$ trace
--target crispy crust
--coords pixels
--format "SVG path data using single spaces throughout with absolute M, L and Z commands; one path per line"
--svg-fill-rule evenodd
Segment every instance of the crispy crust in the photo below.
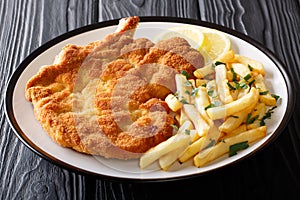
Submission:
M 163 100 L 167 94 L 175 91 L 174 75 L 182 70 L 187 70 L 190 74 L 204 62 L 201 54 L 190 48 L 187 42 L 178 38 L 154 45 L 150 40 L 143 38 L 133 40 L 133 35 L 139 21 L 139 17 L 130 17 L 121 20 L 116 32 L 107 36 L 103 40 L 93 42 L 85 46 L 69 45 L 65 46 L 52 65 L 42 67 L 37 74 L 28 81 L 25 90 L 26 99 L 32 102 L 34 108 L 35 116 L 52 139 L 62 146 L 72 148 L 77 151 L 89 154 L 100 155 L 108 158 L 129 159 L 139 157 L 143 152 L 165 140 L 172 135 L 173 128 L 169 125 L 174 124 L 174 119 L 169 113 L 169 108 Z M 171 44 L 177 42 L 177 47 Z M 193 62 L 198 64 L 194 67 Z

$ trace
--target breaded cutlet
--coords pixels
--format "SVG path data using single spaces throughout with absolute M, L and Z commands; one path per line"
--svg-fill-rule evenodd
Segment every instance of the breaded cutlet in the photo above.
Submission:
M 169 93 L 175 92 L 175 74 L 185 69 L 191 76 L 194 70 L 203 66 L 203 56 L 193 48 L 182 38 L 174 38 L 155 44 L 147 38 L 132 39 L 139 21 L 139 17 L 122 18 L 116 31 L 101 40 L 90 43 L 86 46 L 66 45 L 57 57 L 52 65 L 41 67 L 38 73 L 31 78 L 26 85 L 25 94 L 28 101 L 32 102 L 36 118 L 52 139 L 62 146 L 71 148 L 79 152 L 95 155 L 99 155 L 109 158 L 128 159 L 140 157 L 142 153 L 165 140 L 172 135 L 173 129 L 171 125 L 175 123 L 174 119 L 164 99 Z

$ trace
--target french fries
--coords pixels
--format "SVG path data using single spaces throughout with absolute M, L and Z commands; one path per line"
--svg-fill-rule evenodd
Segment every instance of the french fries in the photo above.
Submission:
M 216 145 L 201 152 L 197 155 L 194 158 L 194 162 L 195 166 L 200 167 L 211 161 L 216 159 L 225 154 L 229 152 L 229 147 L 232 145 L 242 142 L 246 141 L 249 143 L 253 142 L 265 136 L 266 134 L 266 126 L 263 126 L 258 128 L 247 131 L 234 136 L 223 140 Z
M 250 58 L 240 55 L 235 54 L 231 49 L 221 57 L 220 61 L 196 70 L 194 72 L 195 79 L 188 80 L 186 76 L 182 74 L 177 74 L 175 78 L 177 90 L 176 95 L 172 94 L 168 95 L 165 100 L 172 111 L 177 113 L 175 118 L 180 126 L 177 133 L 165 141 L 147 151 L 140 159 L 140 167 L 145 168 L 158 159 L 159 166 L 164 170 L 168 170 L 176 161 L 183 163 L 189 160 L 193 159 L 195 167 L 201 167 L 229 152 L 231 154 L 231 147 L 242 144 L 246 149 L 248 145 L 264 137 L 267 133 L 267 127 L 265 126 L 264 119 L 269 118 L 268 106 L 275 106 L 278 100 L 271 94 L 266 86 L 264 78 L 265 73 L 263 64 Z M 188 129 L 189 134 L 185 134 Z
M 209 116 L 212 120 L 221 119 L 227 117 L 243 110 L 250 106 L 250 105 L 254 103 L 255 104 L 257 103 L 259 95 L 259 93 L 256 88 L 251 88 L 250 92 L 243 97 L 237 100 L 227 104 L 215 107 L 209 108 L 208 107 L 207 112 Z
M 186 121 L 179 129 L 177 134 L 171 137 L 167 140 L 148 150 L 140 159 L 140 168 L 144 168 L 151 164 L 158 159 L 164 155 L 168 153 L 189 143 L 192 139 L 190 135 L 191 134 L 186 134 L 187 130 L 190 131 L 193 127 L 191 122 L 190 121 Z
M 226 67 L 224 64 L 222 64 L 215 67 L 216 77 L 217 90 L 221 101 L 223 104 L 227 104 L 233 101 L 233 99 L 231 95 L 230 90 L 227 83 L 228 83 L 226 79 L 227 72 Z

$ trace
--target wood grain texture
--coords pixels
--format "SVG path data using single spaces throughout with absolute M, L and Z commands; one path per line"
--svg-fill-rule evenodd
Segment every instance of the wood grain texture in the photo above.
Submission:
M 300 107 L 296 105 L 294 114 L 287 128 L 277 139 L 274 143 L 252 157 L 233 165 L 206 175 L 176 182 L 154 183 L 125 183 L 107 180 L 102 180 L 92 177 L 78 174 L 61 168 L 39 157 L 20 142 L 12 131 L 4 114 L 4 103 L 3 99 L 6 85 L 10 76 L 22 60 L 38 47 L 57 36 L 73 29 L 97 22 L 134 15 L 145 16 L 169 16 L 189 18 L 216 23 L 233 29 L 245 34 L 263 44 L 281 59 L 285 65 L 288 72 L 292 75 L 296 89 L 300 88 L 300 35 L 300 2 L 296 0 L 255 0 L 251 1 L 245 0 L 146 0 L 50 0 L 1 0 L 0 5 L 0 89 L 1 98 L 0 105 L 0 199 L 156 199 L 166 194 L 171 198 L 182 198 L 187 199 L 197 193 L 202 195 L 219 199 L 235 199 L 239 197 L 243 199 L 277 199 L 283 197 L 287 199 L 299 199 L 300 179 Z M 296 92 L 297 99 L 300 99 L 300 93 Z

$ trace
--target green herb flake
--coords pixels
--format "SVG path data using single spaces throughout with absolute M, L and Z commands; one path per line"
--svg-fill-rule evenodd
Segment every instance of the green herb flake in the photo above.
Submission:
M 247 84 L 250 86 L 251 88 L 251 86 L 255 81 L 255 79 L 254 79 Z
M 180 102 L 184 104 L 189 104 L 185 99 L 181 99 Z
M 177 130 L 179 129 L 177 125 L 173 124 L 171 126 L 175 131 L 179 131 Z
M 260 92 L 258 93 L 261 95 L 265 95 L 269 93 L 269 91 L 267 89 L 266 91 Z
M 235 90 L 238 89 L 234 87 L 228 82 L 227 82 L 227 86 L 228 86 L 230 90 Z
M 245 83 L 239 83 L 239 88 L 242 89 L 247 89 L 248 87 L 249 86 Z
M 194 96 L 196 96 L 198 94 L 199 90 L 199 88 L 194 88 L 192 91 L 191 95 Z
M 215 70 L 216 65 L 213 63 L 211 65 L 212 70 Z
M 281 97 L 275 94 L 271 94 L 272 97 L 275 98 L 276 101 L 279 101 L 277 100 Z
M 174 94 L 174 95 L 177 99 L 179 96 L 179 91 L 176 91 Z
M 244 141 L 244 142 L 237 143 L 230 146 L 229 149 L 229 157 L 230 157 L 237 154 L 238 151 L 245 149 L 249 147 L 248 141 Z
M 237 74 L 232 67 L 231 69 L 230 67 L 230 70 L 233 74 L 233 78 L 232 79 L 233 81 L 237 81 Z
M 212 97 L 214 93 L 214 90 L 208 90 L 207 92 L 208 96 Z
M 210 142 L 204 149 L 210 148 L 211 147 L 215 145 L 216 141 L 210 138 L 210 140 L 209 138 Z
M 187 81 L 183 84 L 184 86 L 193 87 L 192 83 L 188 80 L 189 81 Z
M 250 71 L 253 71 L 253 67 L 249 64 L 248 63 L 248 67 Z
M 249 124 L 255 123 L 253 122 L 258 119 L 259 115 L 257 115 L 253 117 L 252 118 L 252 114 L 250 112 L 247 116 L 246 121 L 247 126 Z
M 222 64 L 226 65 L 227 64 L 219 61 L 216 61 L 215 64 L 215 66 L 221 65 Z
M 185 134 L 190 135 L 190 130 L 186 129 L 185 130 Z
M 181 70 L 181 72 L 179 72 L 187 78 L 191 77 L 190 76 L 185 70 Z
M 271 115 L 274 113 L 274 109 L 278 108 L 276 107 L 278 106 L 273 106 L 275 107 L 270 108 L 265 114 L 262 118 L 260 124 L 260 126 L 264 126 L 265 124 L 265 120 L 267 119 L 271 119 Z
M 228 116 L 234 118 L 239 118 L 239 116 L 232 115 Z
M 204 110 L 208 110 L 207 109 L 215 107 L 215 105 L 211 103 L 212 104 L 210 104 L 204 108 L 206 109 Z
M 191 95 L 190 91 L 186 90 L 185 92 L 186 94 Z
M 251 78 L 253 77 L 249 74 L 247 74 L 243 79 L 247 81 Z

